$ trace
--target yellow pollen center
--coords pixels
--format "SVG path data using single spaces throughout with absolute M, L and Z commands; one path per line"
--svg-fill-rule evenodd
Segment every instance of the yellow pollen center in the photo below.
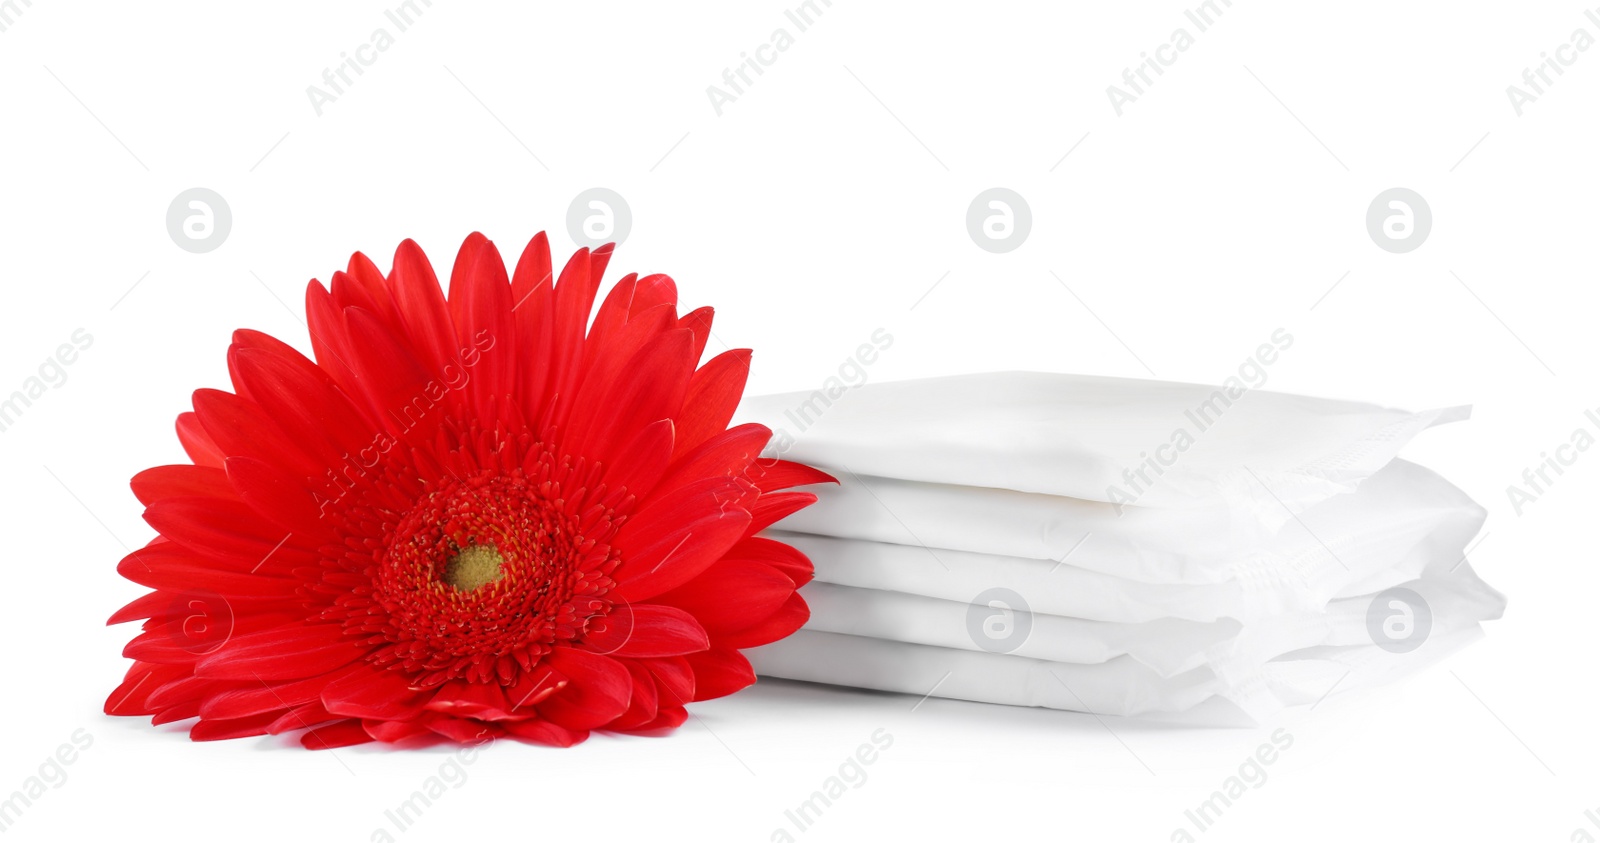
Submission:
M 442 577 L 443 581 L 461 591 L 473 591 L 487 584 L 501 579 L 503 559 L 494 544 L 470 545 L 458 553 L 448 562 Z

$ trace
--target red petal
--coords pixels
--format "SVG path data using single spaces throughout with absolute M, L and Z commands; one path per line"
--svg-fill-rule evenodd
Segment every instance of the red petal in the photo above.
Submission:
M 502 258 L 492 243 L 485 241 L 477 250 L 475 260 L 457 292 L 456 280 L 452 280 L 451 304 L 456 310 L 455 319 L 462 356 L 459 365 L 468 379 L 465 388 L 470 392 L 479 416 L 487 420 L 495 418 L 493 408 L 506 401 L 512 394 L 516 369 L 516 341 L 511 290 Z M 469 365 L 470 375 L 464 371 Z
M 547 361 L 552 342 L 549 329 L 551 302 L 553 298 L 553 274 L 547 236 L 542 231 L 531 239 L 520 257 L 512 277 L 512 307 L 517 338 L 516 355 L 523 361 Z M 517 373 L 525 419 L 538 420 L 545 409 L 551 366 L 541 364 L 520 366 Z
M 370 423 L 320 369 L 291 349 L 283 352 L 235 346 L 229 355 L 237 367 L 239 379 L 248 386 L 252 401 L 284 430 L 292 434 L 298 444 L 325 464 L 334 465 L 372 443 L 375 431 Z
M 505 733 L 500 725 L 436 714 L 428 714 L 424 720 L 428 728 L 438 734 L 462 744 L 476 745 L 490 742 Z
M 771 494 L 762 494 L 751 510 L 752 520 L 749 533 L 753 534 L 772 526 L 773 524 L 813 503 L 817 500 L 816 495 L 806 492 L 786 492 Z
M 440 381 L 429 376 L 422 362 L 385 329 L 374 315 L 359 308 L 351 308 L 344 313 L 353 346 L 349 363 L 356 374 L 358 387 L 373 405 L 381 409 L 386 428 L 402 441 L 413 443 L 431 443 L 444 415 L 435 405 L 443 401 L 448 409 L 456 393 L 443 387 Z
M 621 663 L 610 657 L 566 647 L 557 647 L 544 657 L 551 667 L 569 679 L 568 685 L 538 706 L 540 717 L 570 729 L 582 731 L 604 726 L 626 711 L 631 700 L 633 680 L 629 672 Z
M 778 459 L 757 459 L 744 475 L 763 492 L 772 492 L 797 486 L 827 483 L 838 483 L 837 479 L 830 475 L 817 469 L 800 463 Z
M 663 419 L 642 428 L 629 443 L 618 450 L 607 467 L 603 482 L 611 489 L 624 489 L 641 500 L 656 487 L 669 464 L 674 434 L 674 423 L 669 419 Z
M 305 299 L 306 319 L 315 358 L 320 368 L 327 373 L 354 404 L 361 408 L 368 419 L 374 421 L 382 418 L 383 408 L 373 403 L 358 384 L 352 362 L 353 356 L 352 345 L 345 322 L 344 309 L 335 305 L 330 295 L 319 282 L 313 281 L 308 284 Z M 393 326 L 385 330 L 399 332 L 397 313 L 391 317 Z
M 456 333 L 443 292 L 423 250 L 413 240 L 407 239 L 397 249 L 389 279 L 389 286 L 406 327 L 411 346 L 430 375 L 443 375 L 445 367 L 457 357 Z
M 164 615 L 169 611 L 172 601 L 172 594 L 157 591 L 146 594 L 128 603 L 112 615 L 106 622 L 108 626 Z
M 250 507 L 240 501 L 211 498 L 188 497 L 158 500 L 144 511 L 145 520 L 165 537 L 201 556 L 241 570 L 274 572 L 288 569 L 298 564 L 315 564 L 317 557 L 296 547 L 289 531 L 267 522 Z
M 186 665 L 170 665 L 136 662 L 128 671 L 122 683 L 109 694 L 104 704 L 104 712 L 109 715 L 140 715 L 153 713 L 145 706 L 151 695 L 165 684 L 189 675 L 191 668 Z
M 147 705 L 153 709 L 166 709 L 185 703 L 193 702 L 196 706 L 196 714 L 198 714 L 198 704 L 209 694 L 239 686 L 237 683 L 209 679 L 188 675 L 165 684 L 149 696 Z
M 350 258 L 346 271 L 347 276 L 359 285 L 366 292 L 366 297 L 377 305 L 376 314 L 386 322 L 398 329 L 401 323 L 397 307 L 389 291 L 387 283 L 378 267 L 363 253 L 355 251 Z
M 303 538 L 338 539 L 335 523 L 328 515 L 339 510 L 329 506 L 335 498 L 321 498 L 301 480 L 253 457 L 229 457 L 225 464 L 228 479 L 246 504 L 279 527 Z
M 360 307 L 376 314 L 382 313 L 382 309 L 379 302 L 366 287 L 346 273 L 337 271 L 332 274 L 328 287 L 335 308 L 342 310 L 349 307 Z M 398 329 L 400 322 L 389 323 Z M 387 291 L 383 294 L 387 297 Z
M 180 464 L 154 467 L 140 472 L 133 477 L 130 483 L 132 490 L 141 503 L 148 505 L 159 498 L 193 496 L 230 498 L 234 496 L 225 474 L 214 467 Z
M 605 243 L 591 252 L 590 259 L 591 266 L 590 271 L 592 276 L 595 280 L 597 287 L 607 267 L 615 249 L 615 243 Z
M 367 667 L 361 670 L 354 670 L 329 683 L 321 692 L 322 704 L 332 713 L 353 717 L 386 720 L 409 720 L 421 713 L 429 697 L 428 693 L 416 689 L 397 671 Z
M 634 436 L 640 428 L 664 418 L 674 418 L 682 407 L 693 363 L 689 355 L 691 336 L 686 330 L 672 330 L 658 335 L 647 342 L 626 366 L 627 377 L 619 378 L 595 405 L 600 410 L 591 422 L 568 437 L 570 448 L 576 454 L 607 454 Z
M 612 414 L 612 408 L 605 404 L 611 394 L 619 390 L 624 382 L 637 377 L 638 355 L 648 343 L 673 328 L 673 320 L 670 306 L 661 306 L 641 314 L 625 325 L 598 350 L 591 339 L 591 358 L 578 390 L 567 425 L 574 430 L 583 430 Z M 603 461 L 612 455 L 603 453 L 596 455 Z
M 687 314 L 679 320 L 677 327 L 690 330 L 694 337 L 693 350 L 694 359 L 698 362 L 703 354 L 712 327 L 714 312 L 711 307 L 702 307 Z
M 152 588 L 169 590 L 165 596 L 170 600 L 185 592 L 210 592 L 228 596 L 291 597 L 297 592 L 298 580 L 244 572 L 222 567 L 172 542 L 164 542 L 134 551 L 118 563 L 118 573 L 133 582 Z
M 629 274 L 618 281 L 611 289 L 597 310 L 587 335 L 586 346 L 591 353 L 608 348 L 614 337 L 629 321 L 630 310 L 637 279 L 636 274 Z
M 181 444 L 189 458 L 197 465 L 221 469 L 225 455 L 209 437 L 194 412 L 186 412 L 179 415 L 176 422 L 176 430 Z
M 681 533 L 687 524 L 709 516 L 739 510 L 755 504 L 757 493 L 754 488 L 736 478 L 721 477 L 707 479 L 670 490 L 654 498 L 628 519 L 612 543 L 626 552 L 656 542 L 666 535 Z
M 502 724 L 506 732 L 519 738 L 539 744 L 565 748 L 581 743 L 588 738 L 590 732 L 583 730 L 574 730 L 543 720 L 510 721 Z
M 634 680 L 634 694 L 627 711 L 606 727 L 610 730 L 627 731 L 653 721 L 657 717 L 659 702 L 657 684 L 652 673 L 639 661 L 630 661 L 625 663 Z
M 512 703 L 508 701 L 506 693 L 499 685 L 456 680 L 439 687 L 424 707 L 430 711 L 465 718 L 492 721 L 506 720 L 511 718 Z
M 198 709 L 199 703 L 195 701 L 190 701 L 159 710 L 151 718 L 152 725 L 158 726 L 190 719 L 198 716 Z
M 210 719 L 232 719 L 268 713 L 280 714 L 284 711 L 319 699 L 322 690 L 342 673 L 352 669 L 348 667 L 341 671 L 286 683 L 273 684 L 262 682 L 212 695 L 201 704 L 201 716 Z
M 559 424 L 572 408 L 572 395 L 581 369 L 583 337 L 600 279 L 592 274 L 592 265 L 588 249 L 584 248 L 574 253 L 562 271 L 555 285 L 550 316 L 551 344 L 548 357 L 541 358 L 552 370 L 549 387 L 558 401 L 547 422 Z
M 695 673 L 685 657 L 674 657 L 663 659 L 650 659 L 643 662 L 655 677 L 658 688 L 664 698 L 679 706 L 683 705 L 693 699 L 695 691 Z
M 506 689 L 506 697 L 518 714 L 523 713 L 523 709 L 536 706 L 567 685 L 570 681 L 545 664 L 540 664 L 532 671 L 524 671 L 513 685 Z
M 800 594 L 794 593 L 780 608 L 761 621 L 747 628 L 717 638 L 717 645 L 744 649 L 761 646 L 787 637 L 803 626 L 810 616 L 809 608 Z
M 692 614 L 674 606 L 643 604 L 620 604 L 585 637 L 585 645 L 593 651 L 621 658 L 644 658 L 677 656 L 706 649 L 711 644 L 707 632 Z
M 303 678 L 328 672 L 353 662 L 366 651 L 343 634 L 341 627 L 332 623 L 278 627 L 235 637 L 222 649 L 203 658 L 196 664 L 196 674 L 204 677 L 228 679 L 286 680 Z
M 678 291 L 672 278 L 663 274 L 654 274 L 638 279 L 630 308 L 630 318 L 651 308 L 664 304 L 676 305 L 678 301 Z
M 327 369 L 321 368 L 294 348 L 267 334 L 247 329 L 239 329 L 234 332 L 231 352 L 234 348 L 251 350 L 258 355 L 263 354 L 269 355 L 291 367 L 307 382 L 317 384 L 322 388 L 338 389 L 336 380 Z M 336 277 L 348 277 L 336 272 Z M 230 354 L 230 366 L 235 362 Z
M 747 349 L 735 349 L 716 356 L 694 373 L 689 383 L 682 410 L 678 417 L 679 431 L 676 454 L 683 454 L 726 429 L 741 399 L 750 370 L 751 351 Z
M 751 423 L 712 436 L 698 446 L 676 458 L 669 473 L 662 479 L 659 489 L 673 489 L 711 478 L 744 476 L 771 438 L 771 430 L 763 425 Z
M 329 713 L 317 702 L 313 701 L 296 707 L 284 713 L 269 725 L 266 730 L 269 735 L 277 735 L 330 723 L 342 719 Z
M 167 663 L 193 662 L 202 657 L 216 652 L 237 637 L 294 622 L 304 615 L 301 607 L 295 615 L 282 610 L 290 605 L 286 601 L 277 608 L 256 600 L 249 611 L 237 611 L 234 601 L 219 595 L 200 592 L 160 592 L 167 604 L 142 627 L 144 631 L 126 646 L 123 654 L 140 660 Z
M 368 743 L 374 739 L 363 728 L 360 721 L 351 719 L 320 727 L 304 734 L 301 738 L 301 743 L 305 748 L 315 750 L 333 749 Z
M 553 276 L 552 265 L 546 232 L 540 232 L 531 238 L 520 257 L 512 278 L 514 305 L 519 309 L 527 297 L 541 291 L 548 293 L 552 289 Z
M 447 301 L 452 316 L 459 327 L 462 320 L 462 307 L 465 297 L 464 292 L 468 276 L 475 267 L 480 249 L 489 241 L 482 233 L 474 231 L 468 235 L 459 249 L 452 267 L 447 297 Z
M 797 549 L 780 541 L 764 537 L 751 537 L 743 540 L 728 552 L 728 557 L 761 562 L 774 568 L 793 580 L 797 588 L 811 581 L 814 575 L 814 567 L 808 557 Z
M 415 738 L 425 735 L 432 737 L 437 734 L 427 727 L 425 718 L 420 717 L 409 721 L 369 720 L 362 721 L 364 730 L 375 740 L 391 743 Z
M 190 730 L 190 738 L 195 741 L 209 741 L 258 736 L 267 734 L 267 727 L 280 716 L 276 711 L 271 713 L 238 719 L 222 720 L 213 720 L 203 719 L 193 725 Z
M 186 646 L 187 642 L 179 635 L 174 634 L 165 626 L 148 630 L 135 637 L 123 648 L 122 656 L 148 662 L 172 665 L 193 664 L 197 658 L 196 652 Z
M 641 735 L 662 735 L 670 732 L 681 726 L 687 719 L 688 715 L 686 709 L 681 706 L 659 708 L 657 717 L 652 721 L 626 731 L 630 734 Z
M 724 647 L 715 647 L 711 650 L 685 656 L 694 672 L 696 680 L 696 692 L 694 701 L 707 700 L 729 695 L 755 683 L 755 675 L 749 661 L 735 649 Z
M 233 394 L 210 389 L 195 390 L 192 398 L 197 417 L 221 452 L 229 456 L 252 456 L 304 476 L 320 476 L 325 469 L 325 463 L 315 458 L 293 441 L 265 415 L 259 406 Z
M 714 636 L 747 628 L 762 622 L 779 609 L 795 593 L 795 584 L 790 578 L 770 566 L 754 561 L 726 558 L 710 566 L 704 573 L 680 587 L 655 598 L 658 602 L 680 608 L 692 615 Z
M 653 543 L 624 554 L 623 563 L 612 576 L 620 583 L 614 592 L 617 599 L 633 602 L 645 600 L 672 589 L 699 575 L 725 554 L 747 531 L 751 517 L 741 509 L 731 508 L 726 512 L 718 512 L 684 525 L 678 530 L 666 533 Z

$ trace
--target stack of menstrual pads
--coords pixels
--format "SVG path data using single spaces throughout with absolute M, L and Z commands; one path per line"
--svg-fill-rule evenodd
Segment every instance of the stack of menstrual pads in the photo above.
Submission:
M 798 634 L 750 653 L 758 673 L 766 676 L 975 701 L 1207 723 L 1254 722 L 1278 710 L 1392 680 L 1433 662 L 1481 634 L 1479 623 L 1499 617 L 1505 600 L 1477 577 L 1463 555 L 1484 521 L 1485 511 L 1439 475 L 1394 457 L 1411 438 L 1433 425 L 1465 418 L 1464 409 L 1416 413 L 1256 390 L 1068 375 L 1010 372 L 870 384 L 848 389 L 747 398 L 736 421 L 765 423 L 776 432 L 768 454 L 813 464 L 839 478 L 840 484 L 807 487 L 821 499 L 768 531 L 810 555 L 817 577 L 802 590 L 813 616 Z

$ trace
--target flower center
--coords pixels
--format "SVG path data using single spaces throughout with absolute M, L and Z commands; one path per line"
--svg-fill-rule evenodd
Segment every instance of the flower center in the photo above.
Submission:
M 382 538 L 350 553 L 371 588 L 330 607 L 352 635 L 360 635 L 375 646 L 372 661 L 406 671 L 417 687 L 430 687 L 453 679 L 510 684 L 524 671 L 531 670 L 550 649 L 580 640 L 611 611 L 611 573 L 621 560 L 610 544 L 623 518 L 597 496 L 596 469 L 583 471 L 545 457 L 526 468 L 495 468 L 454 476 L 414 498 L 406 508 L 373 513 L 385 520 Z
M 487 584 L 501 579 L 504 561 L 494 544 L 468 546 L 447 562 L 442 580 L 460 591 L 473 591 Z

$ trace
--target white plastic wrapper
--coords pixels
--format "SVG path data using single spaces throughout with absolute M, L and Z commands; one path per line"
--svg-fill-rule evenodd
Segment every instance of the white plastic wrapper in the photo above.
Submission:
M 1338 598 L 1321 607 L 1284 613 L 1247 624 L 1227 618 L 1207 623 L 1166 618 L 1138 623 L 1096 621 L 1025 611 L 1012 606 L 970 604 L 920 596 L 812 582 L 802 592 L 811 608 L 811 617 L 804 629 L 966 650 L 995 652 L 1070 664 L 1100 664 L 1125 655 L 1166 679 L 1206 665 L 1229 681 L 1243 681 L 1262 664 L 1285 653 L 1320 646 L 1345 646 L 1371 643 L 1368 612 L 1379 591 Z M 1481 622 L 1500 617 L 1505 598 L 1483 583 L 1461 559 L 1459 543 L 1442 541 L 1422 544 L 1410 551 L 1426 569 L 1421 579 L 1406 584 L 1428 607 L 1430 618 L 1444 617 L 1459 625 L 1462 618 Z
M 1426 666 L 1479 636 L 1481 622 L 1499 617 L 1504 599 L 1483 584 L 1464 562 L 1434 584 L 1422 579 L 1405 585 L 1430 603 L 1428 628 L 1418 647 L 1399 652 L 1380 646 L 1366 615 L 1374 596 L 1344 604 L 1311 635 L 1257 637 L 1258 653 L 1245 645 L 1215 661 L 1209 657 L 1190 670 L 1166 674 L 1125 653 L 1099 663 L 1070 663 L 1024 656 L 803 629 L 791 637 L 748 652 L 756 671 L 764 676 L 964 700 L 1125 716 L 1157 715 L 1190 723 L 1251 724 L 1290 705 L 1313 703 L 1331 693 L 1380 684 Z
M 807 487 L 819 500 L 775 525 L 779 530 L 885 543 L 924 546 L 1032 559 L 1060 560 L 1066 557 L 1083 567 L 1150 582 L 1215 582 L 1228 578 L 1239 561 L 1237 549 L 1261 542 L 1276 533 L 1257 524 L 1233 524 L 1231 514 L 1219 506 L 1178 509 L 1122 508 L 1106 502 L 1001 489 L 922 482 L 840 472 L 838 484 Z
M 758 673 L 766 676 L 966 700 L 1205 723 L 1249 723 L 1292 705 L 1391 680 L 1432 663 L 1480 634 L 1479 623 L 1501 616 L 1505 599 L 1477 578 L 1462 553 L 1486 517 L 1483 509 L 1437 475 L 1394 457 L 1411 438 L 1432 425 L 1467 417 L 1467 407 L 1411 414 L 1370 405 L 1232 388 L 1069 375 L 990 373 L 745 399 L 736 421 L 765 423 L 776 432 L 767 454 L 804 461 L 834 473 L 841 485 L 814 487 L 820 502 L 776 524 L 771 534 L 809 554 L 817 576 L 803 591 L 813 610 L 807 626 L 789 638 L 749 652 Z M 1399 640 L 1388 636 L 1395 622 L 1406 631 Z
M 832 392 L 793 393 L 745 398 L 734 420 L 764 423 L 776 432 L 768 454 L 798 460 L 840 473 L 1012 490 L 1104 502 L 1168 508 L 1216 505 L 1239 517 L 1274 526 L 1316 502 L 1350 490 L 1391 459 L 1408 440 L 1429 426 L 1466 417 L 1466 408 L 1410 413 L 1370 405 L 1246 389 L 1063 374 L 1008 372 L 870 384 Z
M 1444 479 L 1414 464 L 1396 461 L 1375 475 L 1358 493 L 1327 501 L 1282 528 L 1276 540 L 1263 548 L 1240 547 L 1230 564 L 1223 556 L 1218 569 L 1232 569 L 1234 577 L 1201 584 L 1149 582 L 1114 575 L 1123 557 L 1097 555 L 1089 540 L 1064 562 L 774 531 L 771 535 L 797 547 L 812 559 L 818 582 L 931 597 L 968 605 L 995 588 L 1013 592 L 1031 612 L 1097 621 L 1140 623 L 1167 618 L 1206 622 L 1227 618 L 1249 620 L 1320 608 L 1355 585 L 1371 591 L 1417 578 L 1430 560 L 1442 554 L 1455 556 L 1481 526 L 1485 511 Z M 1193 532 L 1204 542 L 1204 526 L 1184 523 L 1161 541 L 1178 547 Z
M 1167 678 L 1204 665 L 1208 653 L 1236 641 L 1245 627 L 1237 620 L 1225 619 L 1209 622 L 1164 618 L 1137 623 L 1099 621 L 960 602 L 897 592 L 848 587 L 814 580 L 801 591 L 812 612 L 806 630 L 931 645 L 953 649 L 987 651 L 985 645 L 997 646 L 1014 655 L 1073 664 L 1100 664 L 1125 655 Z M 1016 640 L 1008 643 L 1001 640 L 1014 630 Z
M 1199 724 L 1252 725 L 1288 706 L 1313 703 L 1327 695 L 1385 683 L 1427 666 L 1481 636 L 1481 628 L 1475 624 L 1460 630 L 1439 630 L 1416 650 L 1394 654 L 1373 644 L 1311 649 L 1264 664 L 1246 681 L 1228 681 L 1204 667 L 1165 679 L 1126 657 L 1095 665 L 1082 665 L 803 630 L 786 639 L 748 653 L 759 675 L 932 697 L 1119 716 L 1151 716 Z
M 837 485 L 810 486 L 819 501 L 774 525 L 780 531 L 1035 560 L 1063 561 L 1074 567 L 1150 583 L 1276 582 L 1342 578 L 1359 564 L 1383 566 L 1394 555 L 1392 543 L 1411 541 L 1434 525 L 1466 510 L 1481 514 L 1481 508 L 1447 482 L 1413 464 L 1397 461 L 1376 472 L 1358 493 L 1331 498 L 1269 531 L 1258 524 L 1246 530 L 1213 508 L 1164 509 L 1128 508 L 1119 516 L 1111 504 L 1065 497 L 846 474 Z M 943 562 L 943 551 L 922 552 Z

